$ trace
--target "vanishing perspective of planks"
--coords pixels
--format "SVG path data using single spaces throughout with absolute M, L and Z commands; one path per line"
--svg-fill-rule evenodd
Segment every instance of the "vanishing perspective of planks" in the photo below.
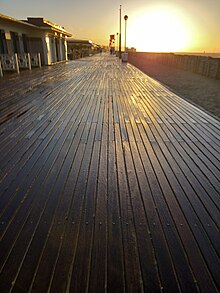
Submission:
M 220 287 L 220 240 L 219 236 L 220 210 L 220 121 L 187 102 L 131 65 L 121 63 L 116 57 L 103 54 L 47 68 L 37 69 L 30 73 L 23 72 L 20 77 L 13 76 L 0 80 L 0 252 L 0 292 L 175 292 L 218 292 Z

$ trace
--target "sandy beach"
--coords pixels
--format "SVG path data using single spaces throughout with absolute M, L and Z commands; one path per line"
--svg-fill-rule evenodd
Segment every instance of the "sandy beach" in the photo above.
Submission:
M 216 80 L 209 78 L 187 71 L 167 66 L 160 64 L 155 64 L 155 62 L 136 60 L 131 63 L 151 77 L 159 81 L 171 89 L 180 96 L 197 105 L 212 114 L 219 118 L 220 118 L 220 80 Z

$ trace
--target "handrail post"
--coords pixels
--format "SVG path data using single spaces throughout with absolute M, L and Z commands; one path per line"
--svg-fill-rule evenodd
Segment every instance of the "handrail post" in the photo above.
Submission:
M 38 54 L 38 59 L 39 67 L 40 69 L 42 65 L 41 64 L 41 56 L 39 52 Z
M 19 66 L 18 62 L 18 58 L 17 53 L 14 54 L 15 58 L 15 66 L 18 74 L 20 74 Z
M 0 77 L 3 77 L 3 72 L 1 62 L 1 58 L 0 60 Z
M 27 53 L 28 63 L 29 70 L 31 70 L 31 64 L 30 53 Z

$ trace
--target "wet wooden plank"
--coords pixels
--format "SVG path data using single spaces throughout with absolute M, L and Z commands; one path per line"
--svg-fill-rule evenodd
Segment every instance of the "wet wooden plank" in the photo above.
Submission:
M 140 262 L 137 245 L 137 240 L 135 231 L 134 220 L 132 213 L 132 208 L 130 198 L 129 188 L 126 176 L 125 164 L 123 150 L 122 139 L 120 133 L 120 129 L 118 124 L 115 124 L 116 149 L 117 171 L 119 189 L 119 193 L 121 212 L 122 229 L 123 239 L 123 246 L 125 258 L 125 270 L 126 274 L 125 278 L 126 284 L 126 290 L 136 290 L 140 291 L 143 290 L 142 274 L 141 271 Z M 131 254 L 134 257 L 129 258 Z

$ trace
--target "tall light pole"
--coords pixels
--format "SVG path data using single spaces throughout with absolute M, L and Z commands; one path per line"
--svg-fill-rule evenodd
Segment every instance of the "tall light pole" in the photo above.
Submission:
M 126 15 L 124 16 L 125 24 L 125 31 L 124 44 L 124 50 L 126 53 L 126 29 L 128 16 Z
M 119 48 L 119 44 L 118 37 L 119 33 L 117 32 L 116 37 L 117 43 L 116 50 L 117 52 Z
M 119 15 L 119 57 L 121 60 L 121 6 L 120 4 Z

